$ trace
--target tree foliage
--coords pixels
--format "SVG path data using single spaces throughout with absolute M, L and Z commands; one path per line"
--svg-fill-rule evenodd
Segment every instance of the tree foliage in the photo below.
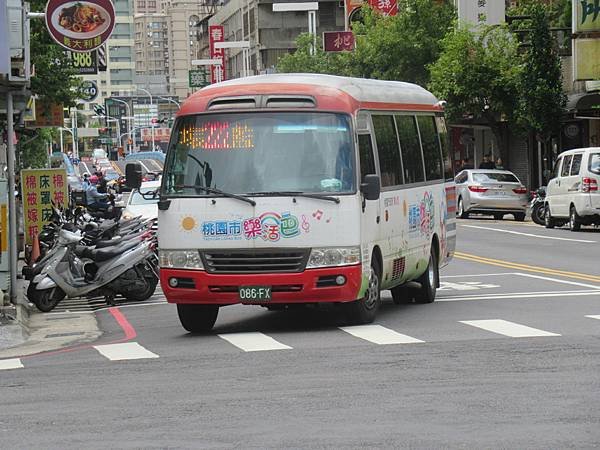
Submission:
M 486 27 L 477 32 L 462 26 L 458 26 L 442 40 L 442 52 L 438 60 L 430 66 L 431 80 L 429 87 L 436 96 L 447 101 L 446 112 L 450 121 L 457 122 L 467 119 L 488 123 L 500 144 L 502 140 L 500 129 L 501 118 L 514 118 L 518 103 L 518 92 L 521 67 L 519 60 L 517 42 L 513 35 L 504 27 Z
M 537 134 L 539 140 L 548 141 L 552 135 L 558 132 L 562 115 L 566 104 L 566 97 L 563 90 L 562 81 L 561 61 L 556 46 L 549 29 L 549 21 L 543 6 L 539 5 L 531 7 L 530 13 L 532 17 L 530 37 L 531 44 L 524 56 L 524 68 L 521 79 L 520 111 L 523 123 L 532 131 Z
M 46 167 L 48 160 L 48 143 L 52 142 L 55 132 L 51 129 L 37 129 L 33 135 L 34 136 L 23 135 L 21 136 L 17 145 L 17 170 L 32 168 L 41 168 Z
M 73 106 L 80 94 L 79 89 L 81 82 L 66 55 L 64 49 L 53 41 L 46 27 L 44 20 L 38 19 L 31 19 L 31 38 L 30 42 L 31 60 L 35 67 L 35 76 L 31 78 L 31 87 L 32 93 L 57 103 L 61 103 L 67 106 Z M 31 0 L 31 11 L 45 11 L 46 0 Z
M 354 52 L 328 53 L 323 51 L 319 41 L 314 55 L 311 54 L 311 35 L 302 35 L 297 39 L 297 52 L 280 58 L 277 67 L 278 71 L 283 72 L 325 73 L 379 79 L 409 81 L 425 86 L 429 80 L 427 65 L 436 60 L 440 51 L 440 40 L 450 28 L 455 16 L 454 7 L 448 1 L 436 2 L 429 0 L 405 0 L 399 4 L 398 15 L 390 17 L 384 16 L 372 10 L 367 5 L 363 6 L 363 23 L 356 22 L 352 23 L 356 41 L 356 47 Z

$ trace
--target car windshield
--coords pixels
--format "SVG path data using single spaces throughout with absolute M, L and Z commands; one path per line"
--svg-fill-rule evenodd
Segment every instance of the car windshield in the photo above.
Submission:
M 132 205 L 137 205 L 154 204 L 158 203 L 159 200 L 158 195 L 156 198 L 152 198 L 152 196 L 147 194 L 147 198 L 144 198 L 137 190 L 133 190 L 131 194 L 131 198 L 130 203 Z M 145 189 L 144 192 L 146 192 Z
M 473 180 L 480 183 L 493 182 L 497 182 L 518 183 L 519 181 L 514 175 L 509 173 L 493 172 L 487 172 L 485 173 L 473 173 Z
M 228 193 L 277 195 L 277 191 L 312 193 L 355 193 L 355 164 L 349 115 L 329 113 L 280 112 L 276 113 L 244 113 L 189 116 L 178 120 L 163 176 L 168 177 L 164 187 L 166 195 L 197 196 L 215 195 L 193 186 L 215 188 Z
M 589 165 L 588 167 L 591 173 L 600 174 L 600 153 L 592 153 L 591 155 L 590 153 Z

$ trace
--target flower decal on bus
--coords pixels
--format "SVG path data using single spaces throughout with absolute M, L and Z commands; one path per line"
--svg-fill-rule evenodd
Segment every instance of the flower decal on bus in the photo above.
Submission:
M 428 235 L 432 233 L 435 225 L 435 213 L 434 198 L 431 192 L 427 191 L 418 203 L 410 204 L 408 207 L 408 213 L 409 235 L 415 236 L 415 234 Z

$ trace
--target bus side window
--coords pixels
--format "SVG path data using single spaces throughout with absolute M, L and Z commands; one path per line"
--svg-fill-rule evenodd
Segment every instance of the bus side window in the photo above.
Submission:
M 424 167 L 422 154 L 415 117 L 408 115 L 395 115 L 402 154 L 402 159 L 404 162 L 405 183 L 412 183 L 423 182 L 425 179 Z
M 372 120 L 374 128 L 381 175 L 381 185 L 385 187 L 403 185 L 402 165 L 394 120 L 392 115 L 372 115 Z
M 425 165 L 426 179 L 428 181 L 442 179 L 443 175 L 442 170 L 442 164 L 440 144 L 437 136 L 435 124 L 433 116 L 418 116 L 417 120 L 420 134 Z
M 370 174 L 376 174 L 372 144 L 371 140 L 371 136 L 368 134 L 362 134 L 358 136 L 359 152 L 360 161 L 361 181 L 363 180 L 365 175 Z

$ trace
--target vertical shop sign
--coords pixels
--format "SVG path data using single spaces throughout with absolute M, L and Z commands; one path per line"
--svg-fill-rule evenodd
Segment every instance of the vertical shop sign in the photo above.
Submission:
M 211 25 L 209 28 L 209 41 L 210 55 L 211 59 L 221 59 L 221 65 L 214 65 L 210 66 L 211 70 L 211 83 L 215 83 L 226 79 L 225 62 L 224 49 L 216 49 L 214 43 L 224 41 L 224 27 L 221 25 Z

